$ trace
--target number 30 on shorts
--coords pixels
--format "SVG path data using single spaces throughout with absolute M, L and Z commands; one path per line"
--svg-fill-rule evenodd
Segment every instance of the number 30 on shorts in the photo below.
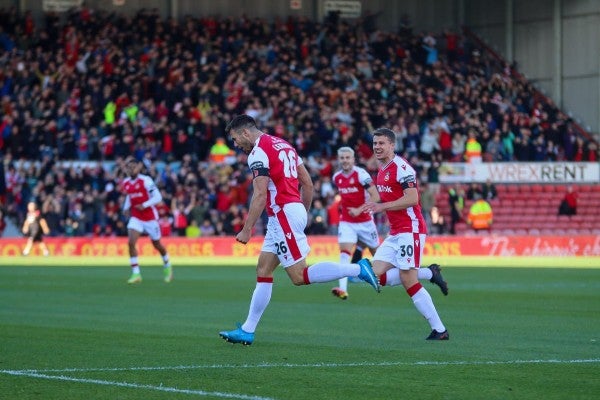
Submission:
M 288 249 L 286 245 L 285 241 L 282 241 L 278 243 L 276 241 L 275 245 L 277 249 L 277 255 L 279 255 L 284 254 L 288 252 Z
M 400 248 L 400 256 L 403 257 L 407 256 L 412 256 L 414 252 L 413 247 L 412 245 L 401 245 Z

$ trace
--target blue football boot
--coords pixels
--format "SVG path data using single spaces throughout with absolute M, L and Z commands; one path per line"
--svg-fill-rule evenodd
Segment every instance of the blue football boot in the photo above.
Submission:
M 240 323 L 237 323 L 237 329 L 229 331 L 222 331 L 218 334 L 226 341 L 232 343 L 240 343 L 244 345 L 251 345 L 254 340 L 254 333 L 250 333 L 243 330 Z
M 359 261 L 358 264 L 360 267 L 360 272 L 358 278 L 368 283 L 379 293 L 380 291 L 379 281 L 373 271 L 371 264 L 369 260 L 365 258 Z

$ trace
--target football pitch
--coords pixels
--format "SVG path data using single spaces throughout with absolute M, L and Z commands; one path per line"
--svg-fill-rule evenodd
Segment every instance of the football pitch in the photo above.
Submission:
M 331 283 L 294 288 L 282 269 L 277 270 L 271 303 L 259 325 L 253 346 L 231 345 L 218 337 L 218 331 L 236 328 L 234 323 L 245 319 L 256 276 L 252 264 L 233 266 L 213 260 L 189 260 L 175 265 L 175 280 L 169 284 L 162 283 L 160 267 L 142 265 L 143 283 L 130 287 L 125 282 L 130 272 L 125 260 L 62 260 L 39 258 L 2 259 L 0 270 L 0 399 L 8 399 L 312 399 L 600 399 L 600 268 L 585 261 L 577 267 L 544 268 L 542 263 L 525 266 L 520 259 L 505 266 L 490 267 L 480 261 L 471 261 L 470 267 L 461 267 L 459 259 L 442 269 L 451 293 L 446 297 L 428 281 L 424 283 L 452 337 L 446 342 L 424 341 L 430 330 L 401 287 L 385 287 L 379 295 L 365 284 L 350 284 L 350 298 L 343 302 L 330 294 Z

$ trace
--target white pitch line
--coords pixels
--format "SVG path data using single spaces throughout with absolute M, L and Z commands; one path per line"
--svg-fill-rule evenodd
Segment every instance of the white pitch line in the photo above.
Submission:
M 345 363 L 324 363 L 302 364 L 280 363 L 236 364 L 189 365 L 153 367 L 132 367 L 110 368 L 86 368 L 48 369 L 36 370 L 38 369 L 18 370 L 0 370 L 0 373 L 20 373 L 24 374 L 76 372 L 106 372 L 129 371 L 153 371 L 176 370 L 209 369 L 252 368 L 326 368 L 379 366 L 383 367 L 390 366 L 423 366 L 474 365 L 541 364 L 567 364 L 600 363 L 600 358 L 594 358 L 592 359 L 576 359 L 568 360 L 548 359 L 493 361 L 426 361 L 404 362 L 367 362 Z
M 0 372 L 16 376 L 22 376 L 45 379 L 83 383 L 122 387 L 140 389 L 144 389 L 174 393 L 179 393 L 203 396 L 209 396 L 234 399 L 247 400 L 274 400 L 273 398 L 232 393 L 214 392 L 199 390 L 181 389 L 170 387 L 138 384 L 134 383 L 110 381 L 93 379 L 85 379 L 66 376 L 62 376 L 49 375 L 31 372 L 21 371 L 12 371 L 2 370 Z

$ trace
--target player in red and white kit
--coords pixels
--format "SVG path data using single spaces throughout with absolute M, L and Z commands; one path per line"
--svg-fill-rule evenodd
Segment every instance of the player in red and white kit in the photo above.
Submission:
M 249 345 L 253 343 L 256 327 L 271 298 L 274 271 L 280 263 L 284 267 L 289 277 L 295 285 L 304 285 L 320 282 L 329 282 L 345 276 L 357 277 L 369 283 L 378 292 L 380 287 L 367 259 L 355 264 L 343 264 L 332 262 L 321 262 L 308 267 L 306 261 L 310 248 L 304 231 L 307 223 L 307 212 L 312 201 L 313 187 L 311 178 L 296 150 L 285 140 L 264 133 L 258 129 L 253 118 L 246 115 L 241 115 L 234 118 L 228 125 L 226 130 L 237 147 L 249 154 L 248 163 L 253 175 L 253 193 L 247 217 L 242 230 L 236 235 L 236 240 L 245 244 L 250 240 L 253 227 L 265 208 L 268 215 L 267 229 L 257 266 L 257 281 L 250 305 L 249 313 L 245 322 L 232 331 L 222 331 L 218 334 L 228 342 Z
M 340 147 L 337 152 L 338 159 L 341 169 L 333 175 L 332 180 L 340 196 L 340 222 L 338 228 L 338 241 L 340 249 L 340 262 L 346 264 L 351 262 L 351 257 L 356 246 L 361 248 L 368 247 L 373 255 L 379 244 L 379 238 L 374 220 L 371 214 L 362 211 L 361 207 L 369 199 L 375 202 L 379 202 L 379 195 L 368 172 L 364 169 L 355 165 L 355 151 L 349 147 Z M 331 292 L 335 296 L 344 300 L 348 298 L 348 278 L 344 277 L 339 280 L 339 286 L 332 288 Z
M 338 241 L 340 248 L 340 263 L 350 263 L 354 248 L 360 249 L 361 254 L 364 247 L 369 247 L 370 253 L 374 255 L 379 245 L 379 237 L 372 213 L 362 211 L 362 206 L 368 201 L 376 203 L 380 200 L 379 194 L 369 173 L 364 169 L 355 165 L 354 149 L 348 147 L 341 147 L 337 152 L 339 163 L 342 169 L 333 175 L 333 182 L 336 187 L 341 198 L 340 204 L 341 212 L 338 233 Z M 439 286 L 443 293 L 447 295 L 447 284 L 443 279 L 439 265 L 433 264 L 428 267 L 417 270 L 419 280 L 426 279 Z M 344 300 L 348 298 L 348 277 L 339 279 L 339 286 L 332 289 L 332 294 L 339 298 Z M 388 281 L 400 280 L 399 273 Z M 397 270 L 391 270 L 390 275 L 394 274 Z
M 425 245 L 427 231 L 426 224 L 421 211 L 415 169 L 404 159 L 394 153 L 396 136 L 392 130 L 385 128 L 379 128 L 373 132 L 373 149 L 375 156 L 381 165 L 378 173 L 376 183 L 381 203 L 369 202 L 365 205 L 365 210 L 369 212 L 386 212 L 390 226 L 390 234 L 379 247 L 374 255 L 372 263 L 374 272 L 379 275 L 382 285 L 393 286 L 395 282 L 387 282 L 388 271 L 395 269 L 399 270 L 400 281 L 411 298 L 416 308 L 430 324 L 432 331 L 426 340 L 449 340 L 449 335 L 436 310 L 431 297 L 425 288 L 418 282 L 418 272 Z
M 161 254 L 163 262 L 163 277 L 165 282 L 172 282 L 173 273 L 168 254 L 161 242 L 161 232 L 158 220 L 158 213 L 155 206 L 162 201 L 162 196 L 151 177 L 140 173 L 143 164 L 134 159 L 130 159 L 126 161 L 125 169 L 128 176 L 121 184 L 122 189 L 126 196 L 123 208 L 124 212 L 130 210 L 130 218 L 127 225 L 129 240 L 129 250 L 132 273 L 127 282 L 131 284 L 142 282 L 138 259 L 138 254 L 136 246 L 139 237 L 144 233 L 148 234 L 154 247 Z

